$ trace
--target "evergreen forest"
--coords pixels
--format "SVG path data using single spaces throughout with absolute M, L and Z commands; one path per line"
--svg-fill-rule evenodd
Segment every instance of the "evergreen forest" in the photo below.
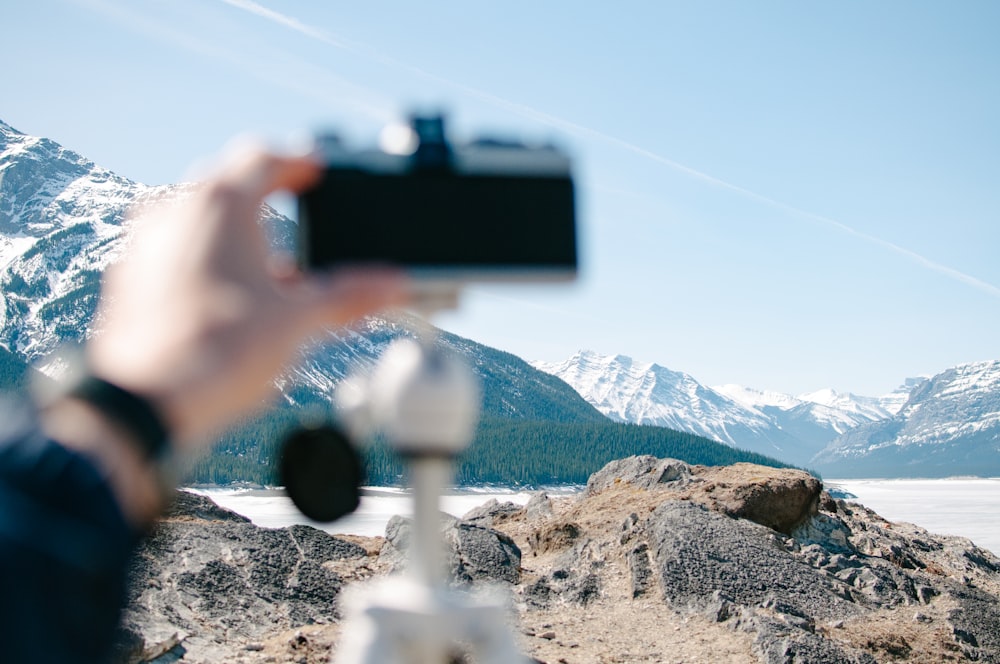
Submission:
M 611 460 L 639 454 L 676 458 L 692 464 L 723 465 L 743 461 L 778 467 L 787 465 L 760 454 L 739 450 L 699 436 L 658 427 L 615 422 L 598 415 L 588 408 L 568 417 L 559 410 L 561 420 L 519 419 L 495 414 L 501 408 L 487 408 L 470 447 L 456 461 L 456 482 L 461 485 L 495 485 L 532 487 L 563 484 L 580 484 Z M 206 454 L 186 470 L 184 481 L 190 484 L 215 484 L 248 483 L 269 486 L 280 485 L 277 471 L 283 439 L 298 425 L 330 421 L 329 413 L 312 409 L 296 409 L 285 405 L 273 408 L 228 430 Z M 405 464 L 384 440 L 377 438 L 359 445 L 368 484 L 376 487 L 405 484 Z M 0 390 L 23 394 L 32 371 L 18 355 L 0 346 Z
M 495 485 L 532 487 L 561 484 L 583 484 L 591 474 L 612 460 L 638 454 L 676 458 L 692 464 L 724 465 L 743 461 L 777 467 L 787 467 L 783 463 L 762 455 L 737 449 L 702 437 L 658 427 L 620 423 L 609 420 L 580 422 L 530 421 L 498 418 L 481 421 L 473 442 L 456 462 L 456 482 L 461 485 Z M 277 468 L 282 441 L 299 419 L 291 409 L 276 409 L 229 431 L 206 457 L 202 458 L 187 475 L 190 483 L 223 484 L 242 482 L 271 486 L 278 485 Z M 406 481 L 404 463 L 384 440 L 376 439 L 360 446 L 366 473 L 366 483 L 373 486 L 401 485 Z

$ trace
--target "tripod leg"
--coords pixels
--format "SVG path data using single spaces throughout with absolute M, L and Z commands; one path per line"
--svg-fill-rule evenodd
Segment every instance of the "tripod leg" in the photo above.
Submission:
M 462 612 L 465 624 L 461 626 L 461 636 L 473 643 L 476 657 L 475 661 L 480 664 L 527 664 L 527 660 L 519 652 L 512 634 L 508 627 L 504 609 L 499 605 L 479 605 L 465 608 Z

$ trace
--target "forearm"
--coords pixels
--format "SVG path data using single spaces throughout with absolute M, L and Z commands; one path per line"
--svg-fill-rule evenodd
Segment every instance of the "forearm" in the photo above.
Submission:
M 44 434 L 36 412 L 24 402 L 0 401 L 0 587 L 4 590 L 0 608 L 0 639 L 4 644 L 4 661 L 77 663 L 106 662 L 123 601 L 127 563 L 139 533 L 123 515 L 125 505 L 136 505 L 127 489 L 121 499 L 99 469 L 98 458 L 117 458 L 83 444 L 82 431 L 97 431 L 85 422 L 67 438 L 79 442 L 88 451 L 56 443 Z M 122 466 L 113 473 L 126 472 Z

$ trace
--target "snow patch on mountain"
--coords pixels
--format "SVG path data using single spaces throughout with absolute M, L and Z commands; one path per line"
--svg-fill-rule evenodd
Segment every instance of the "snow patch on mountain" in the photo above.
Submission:
M 712 386 L 712 389 L 749 408 L 758 409 L 765 407 L 774 407 L 787 410 L 797 405 L 801 402 L 788 394 L 751 388 L 735 384 Z
M 588 351 L 582 351 L 562 363 L 532 363 L 536 368 L 562 378 L 604 414 L 618 421 L 663 426 L 712 438 L 733 445 L 738 444 L 729 428 L 734 424 L 750 427 L 765 426 L 759 413 L 734 403 L 699 383 L 689 375 L 650 363 L 639 363 L 624 355 L 604 356 Z

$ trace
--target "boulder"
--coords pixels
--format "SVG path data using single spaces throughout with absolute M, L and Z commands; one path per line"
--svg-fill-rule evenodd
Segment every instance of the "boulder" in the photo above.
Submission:
M 789 535 L 795 528 L 817 514 L 822 490 L 822 481 L 802 470 L 773 468 L 746 463 L 738 463 L 728 466 L 704 469 L 700 476 L 704 481 L 693 486 L 687 495 L 690 500 L 732 517 L 744 518 Z
M 442 534 L 451 582 L 457 586 L 465 586 L 477 581 L 499 581 L 516 584 L 520 579 L 521 551 L 509 536 L 497 530 L 442 514 Z M 408 563 L 408 552 L 412 539 L 413 520 L 396 515 L 391 518 L 386 527 L 385 541 L 378 558 L 393 571 L 399 571 Z
M 541 491 L 535 491 L 523 509 L 529 522 L 538 521 L 553 516 L 553 512 L 552 501 L 546 493 Z
M 610 462 L 588 479 L 585 495 L 589 496 L 626 483 L 638 488 L 652 488 L 658 485 L 665 484 L 680 486 L 692 481 L 691 467 L 684 462 L 674 459 L 660 459 L 653 456 L 646 455 L 630 457 Z
M 493 498 L 485 503 L 471 510 L 462 517 L 462 521 L 487 528 L 493 527 L 524 511 L 522 507 L 510 501 L 500 502 Z
M 712 597 L 722 597 L 733 604 L 743 606 L 769 606 L 777 613 L 820 619 L 856 615 L 859 610 L 855 604 L 844 599 L 836 587 L 839 582 L 831 579 L 791 553 L 774 531 L 749 521 L 733 519 L 688 501 L 667 501 L 656 508 L 650 515 L 645 529 L 661 588 L 668 603 L 677 608 L 703 613 Z

